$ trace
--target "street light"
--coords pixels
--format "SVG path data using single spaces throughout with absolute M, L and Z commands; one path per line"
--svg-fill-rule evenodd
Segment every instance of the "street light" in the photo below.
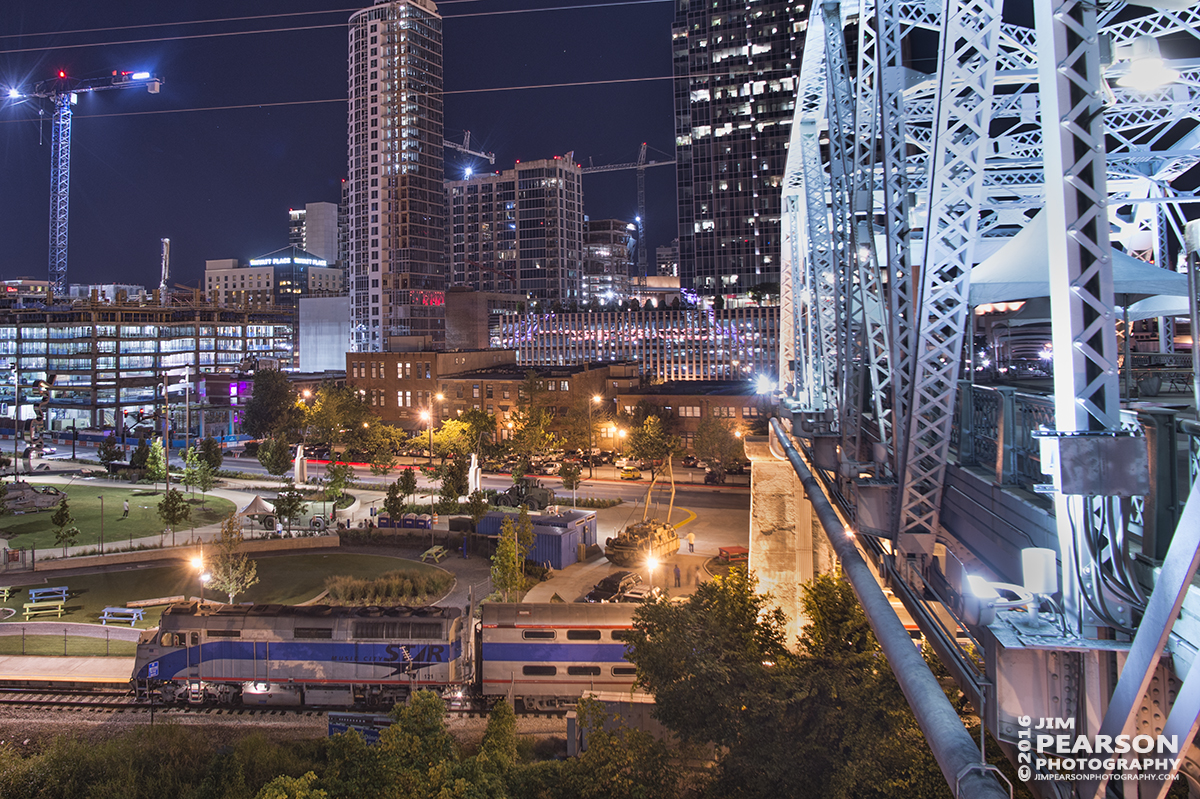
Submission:
M 103 494 L 97 497 L 100 501 L 100 554 L 104 555 L 104 499 Z
M 593 407 L 601 402 L 604 399 L 599 395 L 592 395 L 591 401 L 588 405 L 589 431 L 589 448 L 588 453 L 589 475 L 589 479 L 594 478 L 593 465 L 594 433 L 594 428 L 592 418 Z
M 426 421 L 428 425 L 429 435 L 429 442 L 428 457 L 429 465 L 432 466 L 432 436 L 433 432 L 432 413 L 429 411 L 422 411 L 420 415 L 422 419 Z
M 204 565 L 203 552 L 201 547 L 200 554 L 192 558 L 191 565 L 199 572 L 200 592 L 200 609 L 202 613 L 204 602 L 204 586 L 211 578 L 211 574 L 204 571 Z

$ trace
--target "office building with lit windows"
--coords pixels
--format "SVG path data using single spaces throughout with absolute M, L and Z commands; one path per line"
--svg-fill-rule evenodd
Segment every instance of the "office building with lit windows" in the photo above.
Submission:
M 580 166 L 569 156 L 516 163 L 513 169 L 487 174 L 472 174 L 461 180 L 447 181 L 446 188 L 452 282 L 482 291 L 519 293 L 537 302 L 577 302 L 581 299 L 584 238 L 583 199 Z
M 348 105 L 349 166 L 348 187 L 348 278 L 350 285 L 352 332 L 355 352 L 380 352 L 421 342 L 436 346 L 444 340 L 445 236 L 445 188 L 443 182 L 442 18 L 431 0 L 379 2 L 352 15 L 349 22 Z
M 583 268 L 582 301 L 598 305 L 613 305 L 628 299 L 630 290 L 630 276 L 633 268 L 636 237 L 636 225 L 617 219 L 586 220 L 586 236 Z
M 345 292 L 343 271 L 331 266 L 322 258 L 293 246 L 251 259 L 244 266 L 235 259 L 206 260 L 204 283 L 206 295 L 210 300 L 220 305 L 247 305 L 272 306 L 295 310 L 301 297 L 338 295 Z
M 758 284 L 779 282 L 781 190 L 807 20 L 807 4 L 790 0 L 770 0 L 760 3 L 691 3 L 679 0 L 672 29 L 679 233 L 679 273 L 684 286 L 704 295 L 745 293 Z

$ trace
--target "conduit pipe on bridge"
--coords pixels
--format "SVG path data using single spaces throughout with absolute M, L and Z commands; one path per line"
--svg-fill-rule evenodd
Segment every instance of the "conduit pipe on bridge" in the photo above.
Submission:
M 982 763 L 980 751 L 946 696 L 941 686 L 921 656 L 841 521 L 800 453 L 792 443 L 778 418 L 769 421 L 774 435 L 798 477 L 857 597 L 944 776 L 957 797 L 976 799 L 1008 799 L 1010 793 Z

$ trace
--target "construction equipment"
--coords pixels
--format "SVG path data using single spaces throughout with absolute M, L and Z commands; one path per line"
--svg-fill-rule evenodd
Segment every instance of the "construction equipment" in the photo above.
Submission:
M 160 304 L 164 306 L 169 305 L 169 289 L 168 284 L 170 257 L 170 238 L 161 238 L 161 275 L 159 291 L 160 297 Z
M 443 143 L 445 148 L 451 149 L 455 151 L 485 159 L 491 164 L 495 164 L 495 157 L 494 153 L 471 150 L 470 146 L 471 132 L 468 130 L 463 130 L 464 139 L 462 144 L 446 139 Z
M 60 70 L 55 78 L 37 83 L 30 92 L 15 87 L 8 90 L 9 99 L 39 98 L 50 100 L 54 107 L 52 120 L 51 195 L 49 247 L 49 276 L 51 295 L 61 296 L 66 292 L 72 106 L 78 102 L 78 94 L 112 89 L 143 88 L 153 94 L 158 94 L 163 80 L 149 72 L 114 71 L 111 75 L 92 79 L 75 79 Z
M 677 553 L 680 548 L 680 540 L 674 527 L 668 523 L 653 519 L 631 523 L 615 537 L 606 540 L 605 555 L 611 563 L 618 566 L 627 567 L 644 565 L 649 557 L 660 559 Z
M 676 163 L 674 159 L 663 161 L 647 161 L 647 143 L 643 142 L 639 151 L 638 160 L 633 163 L 628 163 L 582 167 L 582 173 L 586 174 L 637 169 L 637 202 L 638 248 L 637 265 L 639 275 L 646 276 L 647 258 L 645 239 L 645 168 L 655 166 L 672 165 Z
M 532 510 L 543 510 L 550 505 L 555 504 L 555 493 L 551 490 L 543 487 L 541 481 L 531 476 L 522 476 L 513 486 L 495 497 L 494 504 L 499 507 L 519 507 L 523 505 Z

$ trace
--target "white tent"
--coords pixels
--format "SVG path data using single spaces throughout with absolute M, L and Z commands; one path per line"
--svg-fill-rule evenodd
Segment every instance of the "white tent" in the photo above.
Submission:
M 264 514 L 274 514 L 273 508 L 266 502 L 260 496 L 256 495 L 247 506 L 239 510 L 239 516 L 257 515 Z
M 1024 228 L 999 250 L 972 269 L 969 301 L 971 306 L 1050 296 L 1047 223 L 1044 213 L 1039 213 Z M 1187 297 L 1187 279 L 1184 275 L 1144 262 L 1113 249 L 1113 273 L 1114 295 L 1169 295 L 1175 297 Z

